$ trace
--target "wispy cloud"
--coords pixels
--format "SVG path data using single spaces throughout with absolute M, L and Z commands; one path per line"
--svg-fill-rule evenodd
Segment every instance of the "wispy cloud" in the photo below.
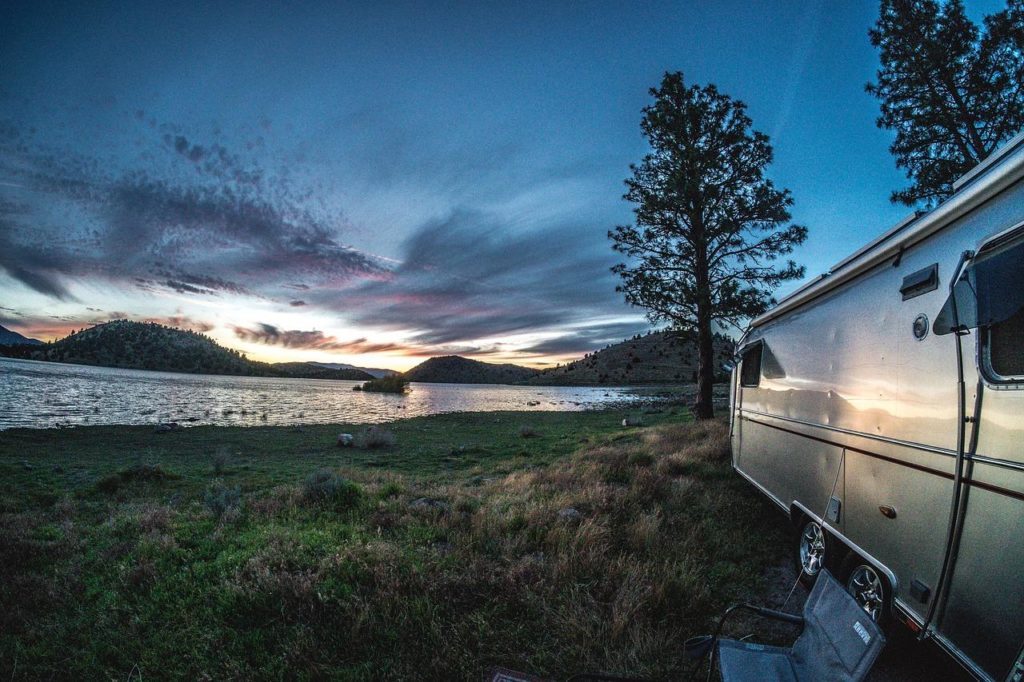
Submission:
M 255 327 L 233 326 L 234 334 L 241 340 L 293 349 L 314 350 L 351 354 L 399 352 L 410 355 L 415 350 L 404 345 L 392 343 L 373 343 L 364 338 L 347 341 L 339 341 L 336 337 L 327 335 L 320 331 L 283 330 L 274 325 L 259 322 Z
M 343 216 L 313 208 L 307 190 L 299 190 L 288 180 L 242 160 L 219 144 L 201 145 L 169 132 L 151 153 L 172 157 L 151 168 L 168 170 L 106 170 L 97 160 L 80 157 L 70 150 L 50 151 L 9 126 L 0 138 L 0 172 L 24 188 L 17 203 L 9 200 L 0 203 L 0 270 L 34 290 L 57 299 L 71 299 L 70 280 L 99 277 L 123 285 L 195 295 L 242 294 L 270 297 L 282 296 L 285 288 L 339 286 L 358 278 L 377 276 L 386 270 L 377 259 L 339 241 L 346 225 Z
M 352 289 L 335 301 L 313 297 L 319 305 L 343 308 L 355 323 L 408 332 L 411 344 L 437 346 L 526 333 L 570 329 L 595 318 L 631 314 L 614 292 L 615 282 L 609 270 L 614 260 L 605 243 L 603 227 L 571 222 L 554 223 L 541 229 L 521 229 L 492 215 L 462 210 L 444 219 L 426 224 L 405 242 L 402 262 L 387 277 Z M 630 329 L 641 329 L 647 326 L 638 320 Z

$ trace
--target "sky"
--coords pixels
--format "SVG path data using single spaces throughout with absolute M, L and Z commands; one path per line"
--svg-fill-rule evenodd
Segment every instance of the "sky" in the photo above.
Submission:
M 811 278 L 910 213 L 888 201 L 890 192 L 907 184 L 888 151 L 892 135 L 874 126 L 879 104 L 863 90 L 879 65 L 866 34 L 878 11 L 876 2 L 715 2 L 231 3 L 58 3 L 12 1 L 0 5 L 0 325 L 46 340 L 110 319 L 150 320 L 199 331 L 260 361 L 311 360 L 404 370 L 431 356 L 450 354 L 537 366 L 565 361 L 650 328 L 641 310 L 627 306 L 617 292 L 608 230 L 633 218 L 622 182 L 647 150 L 638 122 L 664 72 L 681 70 L 689 83 L 710 84 L 746 103 L 755 128 L 769 135 L 776 154 L 767 176 L 793 193 L 792 221 L 809 227 L 809 238 L 793 255 Z M 996 0 L 966 3 L 974 20 L 1001 8 Z

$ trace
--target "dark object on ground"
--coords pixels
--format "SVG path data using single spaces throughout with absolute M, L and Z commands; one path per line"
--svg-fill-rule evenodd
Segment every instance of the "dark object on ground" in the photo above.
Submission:
M 748 604 L 740 604 L 731 608 L 723 615 L 716 638 L 729 615 L 739 609 L 746 609 L 765 617 L 803 625 L 803 630 L 791 649 L 734 640 L 719 640 L 718 649 L 722 679 L 727 681 L 826 679 L 838 682 L 858 682 L 866 677 L 886 642 L 883 632 L 867 615 L 848 592 L 823 568 L 804 607 L 803 617 Z
M 499 667 L 496 667 L 489 670 L 483 682 L 549 682 L 551 681 L 531 675 Z
M 430 498 L 422 497 L 423 498 L 418 498 L 410 502 L 409 508 L 421 510 L 434 510 L 442 512 L 446 512 L 450 510 L 450 504 L 444 501 Z
M 558 513 L 559 518 L 566 521 L 578 521 L 582 518 L 582 514 L 577 509 L 570 507 L 561 509 Z
M 169 422 L 160 424 L 154 429 L 154 433 L 158 434 L 165 433 L 178 430 L 182 428 L 180 424 L 176 422 Z

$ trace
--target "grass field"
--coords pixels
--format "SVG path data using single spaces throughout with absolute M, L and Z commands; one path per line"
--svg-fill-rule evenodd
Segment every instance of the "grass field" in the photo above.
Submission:
M 708 628 L 725 604 L 760 587 L 763 566 L 777 557 L 785 532 L 785 520 L 730 469 L 723 423 L 692 424 L 674 412 L 643 414 L 644 426 L 622 427 L 622 411 L 571 413 L 477 413 L 434 416 L 394 422 L 373 433 L 354 425 L 252 428 L 199 427 L 158 434 L 143 426 L 0 432 L 0 679 L 228 679 L 283 678 L 476 680 L 494 664 L 558 679 L 583 670 L 669 677 L 683 668 L 681 641 Z M 338 448 L 335 440 L 341 431 L 355 434 L 358 448 Z

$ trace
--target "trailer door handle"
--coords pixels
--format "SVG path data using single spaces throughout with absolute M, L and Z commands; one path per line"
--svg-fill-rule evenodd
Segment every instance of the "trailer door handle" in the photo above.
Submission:
M 894 519 L 897 515 L 896 509 L 893 506 L 883 505 L 879 506 L 879 510 L 883 516 L 889 519 Z

